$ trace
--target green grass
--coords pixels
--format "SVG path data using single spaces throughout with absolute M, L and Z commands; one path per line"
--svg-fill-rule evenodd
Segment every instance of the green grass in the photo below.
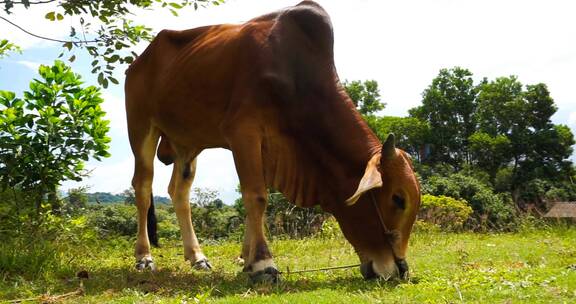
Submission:
M 156 273 L 139 273 L 133 269 L 132 242 L 123 240 L 101 241 L 97 244 L 75 248 L 63 245 L 55 255 L 60 263 L 52 263 L 40 274 L 29 274 L 27 270 L 6 272 L 0 276 L 0 300 L 32 298 L 44 295 L 59 295 L 76 290 L 80 284 L 75 272 L 86 270 L 90 277 L 83 282 L 85 294 L 66 299 L 67 303 L 267 303 L 271 302 L 286 303 L 490 303 L 576 303 L 576 228 L 557 228 L 544 230 L 535 230 L 512 234 L 472 234 L 415 233 L 411 240 L 409 260 L 412 276 L 409 282 L 363 281 L 358 269 L 339 270 L 283 276 L 279 285 L 249 285 L 247 275 L 239 273 L 241 267 L 234 262 L 240 250 L 240 242 L 230 242 L 203 246 L 215 269 L 212 273 L 195 272 L 183 259 L 180 241 L 164 241 L 163 247 L 152 250 L 159 269 Z M 270 243 L 278 266 L 284 271 L 288 265 L 293 270 L 358 263 L 353 250 L 343 238 L 329 239 L 314 238 L 303 240 L 278 240 Z M 5 251 L 0 250 L 0 263 Z

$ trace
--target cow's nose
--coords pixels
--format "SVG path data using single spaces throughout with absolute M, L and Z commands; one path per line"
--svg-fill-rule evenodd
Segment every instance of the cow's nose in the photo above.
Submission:
M 409 267 L 405 259 L 395 259 L 394 262 L 396 270 L 386 273 L 380 274 L 375 270 L 373 261 L 369 261 L 361 264 L 360 269 L 362 275 L 364 279 L 369 280 L 377 278 L 382 277 L 386 280 L 397 276 L 401 279 L 407 279 L 409 274 Z
M 374 279 L 378 277 L 378 275 L 374 270 L 372 261 L 367 261 L 369 262 L 362 263 L 360 267 L 360 269 L 361 273 L 364 278 L 364 279 L 369 280 Z
M 395 259 L 395 263 L 398 269 L 399 277 L 402 279 L 408 279 L 409 272 L 409 268 L 407 263 L 405 259 Z

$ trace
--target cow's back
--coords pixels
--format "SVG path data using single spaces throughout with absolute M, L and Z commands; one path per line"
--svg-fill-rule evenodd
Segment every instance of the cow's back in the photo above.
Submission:
M 184 146 L 197 145 L 202 148 L 206 147 L 225 146 L 224 138 L 220 132 L 220 128 L 227 115 L 231 103 L 240 86 L 243 91 L 253 89 L 249 83 L 256 68 L 258 55 L 253 49 L 260 29 L 259 24 L 217 25 L 182 31 L 173 31 L 165 30 L 160 32 L 143 54 L 132 64 L 127 72 L 126 89 L 128 114 L 145 116 L 174 142 Z

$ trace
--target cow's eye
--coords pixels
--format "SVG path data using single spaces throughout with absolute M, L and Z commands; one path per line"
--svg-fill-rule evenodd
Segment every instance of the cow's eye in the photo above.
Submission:
M 394 194 L 392 197 L 392 199 L 396 207 L 403 210 L 406 208 L 405 201 L 406 200 L 402 197 L 398 195 Z

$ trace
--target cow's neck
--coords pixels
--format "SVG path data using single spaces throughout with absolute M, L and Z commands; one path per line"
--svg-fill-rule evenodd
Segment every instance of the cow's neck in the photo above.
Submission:
M 327 141 L 324 151 L 324 157 L 334 156 L 333 162 L 325 165 L 327 171 L 332 171 L 333 181 L 329 180 L 325 187 L 330 189 L 330 193 L 326 193 L 328 201 L 323 203 L 341 203 L 355 192 L 360 180 L 364 173 L 368 161 L 377 153 L 381 150 L 381 143 L 373 132 L 364 120 L 356 110 L 350 99 L 343 89 L 337 91 L 336 98 L 342 101 L 336 104 L 333 120 L 336 123 L 335 127 L 329 129 Z
M 265 149 L 266 167 L 266 173 L 269 186 L 276 188 L 286 195 L 291 201 L 299 205 L 308 206 L 320 203 L 325 206 L 334 203 L 341 203 L 355 192 L 369 159 L 380 150 L 381 146 L 380 142 L 357 111 L 343 89 L 338 89 L 329 97 L 329 106 L 315 113 L 315 119 L 306 119 L 306 125 L 299 125 L 295 127 L 295 135 L 271 141 Z M 316 112 L 313 107 L 306 110 Z

